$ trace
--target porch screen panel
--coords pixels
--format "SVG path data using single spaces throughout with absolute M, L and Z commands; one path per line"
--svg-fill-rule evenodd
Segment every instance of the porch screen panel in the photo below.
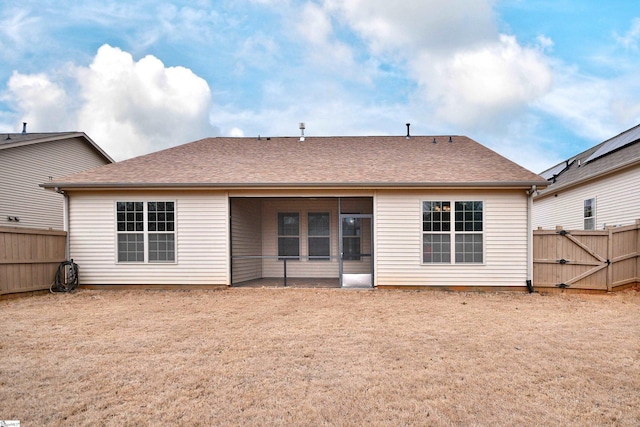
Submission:
M 360 261 L 361 259 L 361 218 L 343 218 L 342 224 L 343 244 L 343 260 Z

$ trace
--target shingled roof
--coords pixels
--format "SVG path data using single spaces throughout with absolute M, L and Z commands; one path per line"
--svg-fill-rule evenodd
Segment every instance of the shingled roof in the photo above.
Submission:
M 308 137 L 303 141 L 294 137 L 250 138 L 208 138 L 58 179 L 42 185 L 46 187 L 73 188 L 133 188 L 210 187 L 223 188 L 262 187 L 459 187 L 527 187 L 547 184 L 544 179 L 482 145 L 464 136 L 413 136 L 409 139 L 399 136 L 356 137 Z
M 114 160 L 83 132 L 73 132 L 28 133 L 14 133 L 0 134 L 0 150 L 2 150 L 29 145 L 39 144 L 75 138 L 79 138 L 84 140 L 90 146 L 101 156 L 110 163 L 114 163 Z
M 549 186 L 536 197 L 537 198 L 568 188 L 578 185 L 623 169 L 640 165 L 640 125 L 637 125 L 575 156 L 539 174 L 549 180 Z

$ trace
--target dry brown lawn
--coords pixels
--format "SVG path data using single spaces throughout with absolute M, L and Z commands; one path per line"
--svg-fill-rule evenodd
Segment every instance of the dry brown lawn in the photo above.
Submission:
M 55 294 L 0 301 L 0 419 L 20 419 L 23 426 L 171 425 L 436 425 L 640 425 L 640 292 L 634 289 L 611 295 L 550 295 L 511 293 L 457 293 L 422 291 L 362 291 L 331 289 L 284 289 L 174 290 L 105 291 L 81 290 L 74 294 Z

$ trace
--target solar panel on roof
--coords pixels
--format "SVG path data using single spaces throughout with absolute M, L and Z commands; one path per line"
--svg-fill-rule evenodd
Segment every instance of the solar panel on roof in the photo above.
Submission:
M 571 159 L 563 162 L 544 172 L 540 173 L 541 174 L 539 175 L 548 180 L 550 180 L 557 176 L 565 170 L 574 162 L 575 158 Z
M 613 151 L 614 151 L 630 144 L 640 139 L 640 125 L 635 127 L 615 137 L 614 137 L 607 141 L 590 156 L 585 162 L 589 162 L 606 155 Z

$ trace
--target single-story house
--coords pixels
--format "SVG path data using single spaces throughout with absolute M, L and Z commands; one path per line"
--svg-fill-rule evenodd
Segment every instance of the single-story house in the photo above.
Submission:
M 0 186 L 2 193 L 0 200 L 0 225 L 15 227 L 24 227 L 62 230 L 64 225 L 63 212 L 64 201 L 62 195 L 47 191 L 43 191 L 39 184 L 54 178 L 68 175 L 88 169 L 113 163 L 112 159 L 93 141 L 84 132 L 28 133 L 24 123 L 22 133 L 0 134 Z
M 287 278 L 330 279 L 343 286 L 412 287 L 485 287 L 525 289 L 532 274 L 531 195 L 548 181 L 465 136 L 408 136 L 207 138 L 41 184 L 48 189 L 62 191 L 67 195 L 68 229 L 70 241 L 70 256 L 81 267 L 81 285 L 169 285 L 232 286 L 268 278 Z
M 534 226 L 548 229 L 560 226 L 569 230 L 590 230 L 603 229 L 607 227 L 633 224 L 640 216 L 640 139 L 640 124 L 624 132 L 566 160 L 539 174 L 549 181 L 549 185 L 544 189 L 540 189 L 534 197 Z

